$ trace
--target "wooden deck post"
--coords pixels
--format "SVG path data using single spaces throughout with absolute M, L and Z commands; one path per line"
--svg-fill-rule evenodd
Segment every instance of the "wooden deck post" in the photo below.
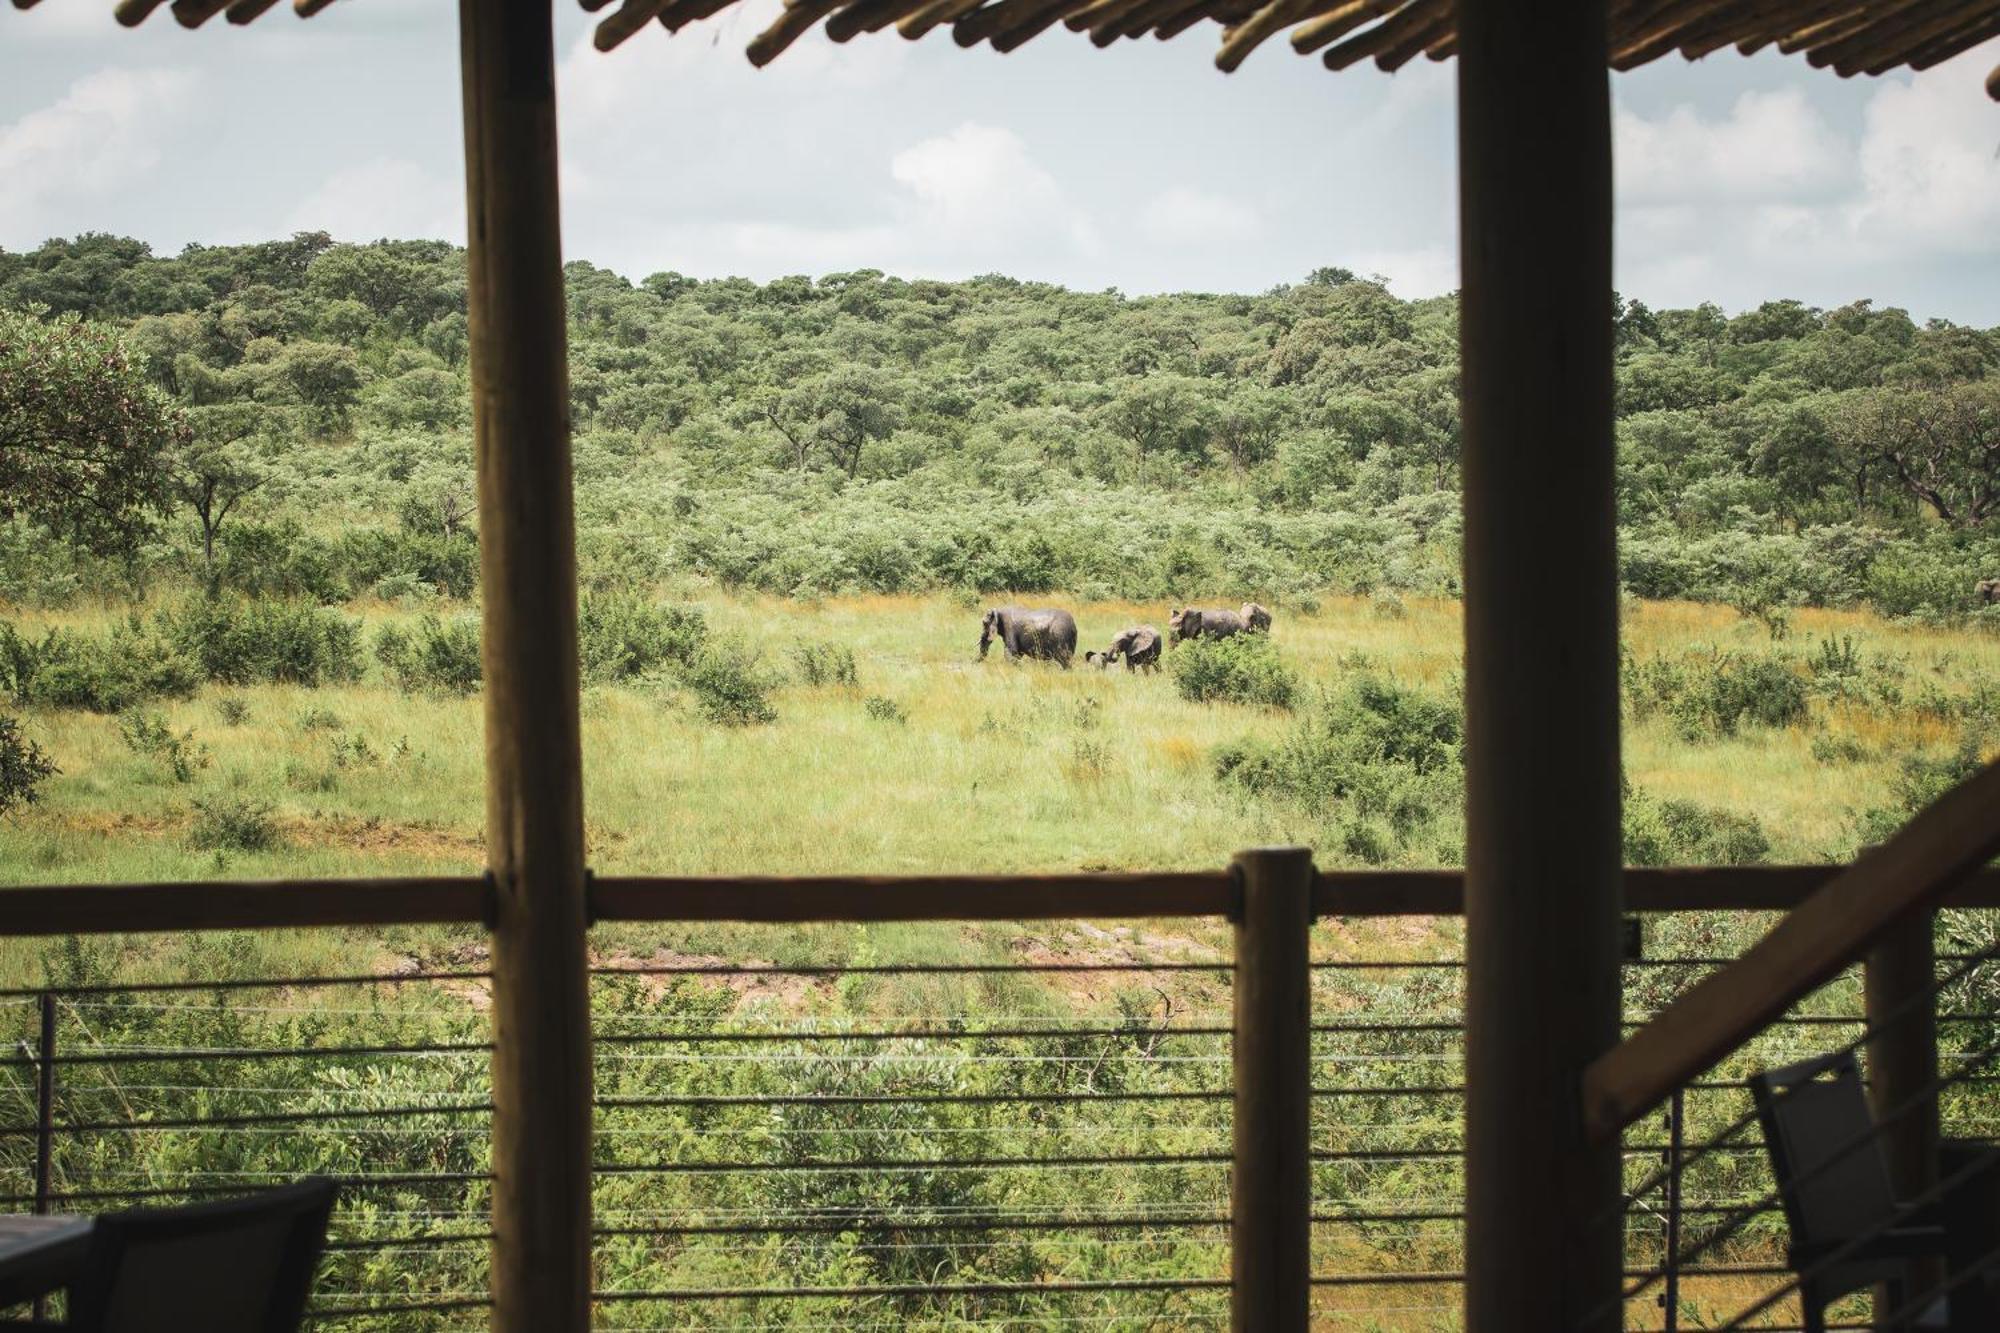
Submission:
M 1619 1328 L 1618 1147 L 1587 1142 L 1581 1117 L 1580 1073 L 1619 1038 L 1621 861 L 1617 587 L 1612 416 L 1611 157 L 1605 0 L 1459 0 L 1458 81 L 1467 787 L 1466 1326 L 1470 1333 L 1571 1333 Z
M 1234 1333 L 1307 1333 L 1310 1307 L 1310 1109 L 1311 1105 L 1309 933 L 1314 872 L 1308 848 L 1271 848 L 1241 852 L 1233 862 L 1242 891 L 1235 919 L 1233 1152 L 1231 1180 L 1232 1326 Z
M 493 936 L 493 1328 L 501 1333 L 585 1333 L 589 1326 L 592 1066 L 588 1009 L 574 550 L 564 296 L 559 226 L 551 0 L 460 0 L 468 215 L 468 303 L 481 548 L 488 858 L 495 881 Z
M 1934 913 L 1925 910 L 1903 922 L 1871 950 L 1864 961 L 1864 1007 L 1870 1033 L 1866 1048 L 1870 1103 L 1876 1121 L 1883 1126 L 1883 1145 L 1898 1198 L 1916 1199 L 1939 1181 L 1940 1110 L 1934 1093 L 1912 1108 L 1903 1110 L 1938 1076 L 1938 1044 L 1935 999 L 1925 999 L 1935 983 Z M 1935 1288 L 1945 1277 L 1942 1261 L 1918 1258 L 1910 1260 L 1905 1299 Z M 1878 1287 L 1876 1312 L 1885 1316 L 1893 1307 Z

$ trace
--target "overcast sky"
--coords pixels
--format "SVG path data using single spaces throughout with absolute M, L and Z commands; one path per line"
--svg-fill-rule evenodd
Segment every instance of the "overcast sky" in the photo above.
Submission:
M 673 38 L 653 26 L 607 57 L 590 48 L 587 16 L 558 0 L 565 251 L 636 277 L 658 270 L 757 277 L 871 267 L 911 276 L 954 277 L 996 271 L 1091 289 L 1259 291 L 1328 263 L 1386 276 L 1407 297 L 1456 286 L 1451 67 L 1419 61 L 1392 78 L 1367 67 L 1333 75 L 1274 40 L 1230 77 L 1214 70 L 1212 30 L 1098 49 L 1059 28 L 1009 56 L 883 34 L 836 47 L 815 32 L 762 72 L 741 55 L 778 0 L 758 0 Z M 251 27 L 182 31 L 163 10 L 137 32 L 117 29 L 107 0 L 47 0 L 26 13 L 0 12 L 0 247 L 27 249 L 48 236 L 97 229 L 141 236 L 160 252 L 324 229 L 343 239 L 464 235 L 454 6 L 442 0 L 343 0 L 307 24 L 278 9 Z M 1619 182 L 1618 287 L 1657 306 L 1716 300 L 1731 311 L 1787 295 L 1826 307 L 1861 297 L 1989 327 L 2000 320 L 2000 109 L 1981 88 L 2000 42 L 1925 74 L 1844 81 L 1792 57 L 1719 55 L 1692 67 L 1676 56 L 1615 80 Z

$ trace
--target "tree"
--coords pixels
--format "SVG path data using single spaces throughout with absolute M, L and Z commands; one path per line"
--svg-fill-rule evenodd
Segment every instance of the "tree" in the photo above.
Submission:
M 1100 420 L 1105 427 L 1132 444 L 1135 461 L 1142 461 L 1149 455 L 1171 454 L 1187 461 L 1200 461 L 1208 442 L 1214 413 L 1199 381 L 1180 376 L 1160 374 L 1125 381 L 1114 398 L 1101 409 Z
M 258 428 L 260 418 L 254 405 L 246 403 L 231 403 L 192 410 L 195 428 L 171 464 L 173 495 L 194 514 L 201 528 L 204 568 L 212 583 L 215 577 L 215 541 L 225 521 L 243 499 L 269 482 L 271 474 L 247 444 Z
M 1981 380 L 1908 389 L 1887 389 L 1859 394 L 1853 411 L 1843 419 L 1842 432 L 1859 452 L 1879 457 L 1902 487 L 1946 523 L 1958 527 L 1978 526 L 2000 509 L 2000 380 Z
M 149 379 L 116 332 L 70 315 L 45 324 L 26 312 L 0 312 L 0 514 L 24 516 L 53 534 L 98 553 L 130 553 L 169 505 L 167 459 L 189 438 L 186 418 Z
M 1276 456 L 1278 440 L 1293 418 L 1291 397 L 1277 390 L 1255 385 L 1243 385 L 1222 402 L 1215 415 L 1214 441 L 1238 473 Z
M 785 437 L 794 466 L 803 470 L 816 449 L 822 449 L 850 476 L 857 476 L 866 443 L 885 437 L 902 424 L 901 385 L 880 371 L 864 366 L 848 366 L 811 377 L 788 392 L 763 400 L 760 413 Z

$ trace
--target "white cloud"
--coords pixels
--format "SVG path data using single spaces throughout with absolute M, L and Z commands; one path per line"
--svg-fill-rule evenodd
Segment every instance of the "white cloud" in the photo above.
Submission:
M 160 164 L 163 148 L 185 125 L 195 79 L 182 70 L 105 68 L 78 80 L 53 104 L 30 112 L 0 130 L 0 238 L 26 244 L 65 227 L 73 214 L 101 206 L 107 197 L 129 189 Z
M 1620 202 L 1628 206 L 1708 200 L 1735 202 L 1774 200 L 1793 202 L 1838 191 L 1852 179 L 1852 152 L 1799 90 L 1787 89 L 1771 92 L 1744 92 L 1723 118 L 1707 119 L 1687 104 L 1677 105 L 1663 117 L 1649 120 L 1621 107 L 1615 112 L 1614 133 Z
M 1167 246 L 1200 246 L 1234 244 L 1255 240 L 1263 231 L 1262 219 L 1255 209 L 1235 198 L 1179 184 L 1152 198 L 1141 210 L 1138 223 L 1146 240 Z
M 1983 65 L 1960 60 L 1939 68 L 1938 76 L 1885 85 L 1869 102 L 1858 156 L 1865 197 L 1849 211 L 1848 223 L 1857 236 L 1875 244 L 1912 246 L 1946 253 L 1991 255 L 2000 232 L 2000 163 L 1994 154 L 2000 126 L 1991 103 L 1967 94 Z
M 912 244 L 977 265 L 976 255 L 1007 252 L 1032 253 L 1054 246 L 1090 254 L 1100 247 L 1096 231 L 1088 218 L 1071 204 L 1055 178 L 1034 160 L 1023 141 L 1012 130 L 967 122 L 947 134 L 927 139 L 895 154 L 890 163 L 890 175 L 914 197 L 915 209 L 904 209 L 903 222 Z
M 284 228 L 289 231 L 325 230 L 339 240 L 366 241 L 382 238 L 443 239 L 463 243 L 466 233 L 463 182 L 446 180 L 416 164 L 400 158 L 378 158 L 337 170 L 324 184 L 293 207 Z
M 1459 288 L 1459 256 L 1455 248 L 1445 245 L 1409 249 L 1368 251 L 1357 254 L 1347 266 L 1363 277 L 1383 277 L 1393 292 L 1405 299 L 1414 299 L 1449 293 Z

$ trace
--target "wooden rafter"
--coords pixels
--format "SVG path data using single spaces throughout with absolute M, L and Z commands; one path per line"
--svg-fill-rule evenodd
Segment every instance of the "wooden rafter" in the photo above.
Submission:
M 747 55 L 763 66 L 817 26 L 838 43 L 891 28 L 912 41 L 947 26 L 958 44 L 1010 51 L 1059 25 L 1087 35 L 1098 47 L 1149 34 L 1164 40 L 1211 22 L 1221 29 L 1217 68 L 1231 72 L 1271 37 L 1285 32 L 1299 55 L 1320 53 L 1327 68 L 1339 70 L 1371 59 L 1390 72 L 1422 54 L 1437 61 L 1457 53 L 1458 0 L 1058 0 L 789 0 L 778 18 L 749 44 Z M 1846 76 L 1931 67 L 2000 35 L 2000 0 L 1609 0 L 1610 67 L 1626 71 L 1675 53 L 1695 60 L 1733 46 L 1746 56 L 1770 47 Z M 593 40 L 600 50 L 613 50 L 655 22 L 670 33 L 739 5 L 744 0 L 576 0 L 584 11 L 601 15 Z M 114 0 L 118 22 L 135 27 L 165 5 L 182 25 L 196 28 L 221 13 L 233 24 L 248 24 L 275 7 L 279 0 Z M 311 18 L 334 0 L 292 0 L 297 15 Z M 2000 67 L 1987 79 L 1988 94 L 2000 101 Z M 40 0 L 13 0 L 15 8 L 31 8 Z

